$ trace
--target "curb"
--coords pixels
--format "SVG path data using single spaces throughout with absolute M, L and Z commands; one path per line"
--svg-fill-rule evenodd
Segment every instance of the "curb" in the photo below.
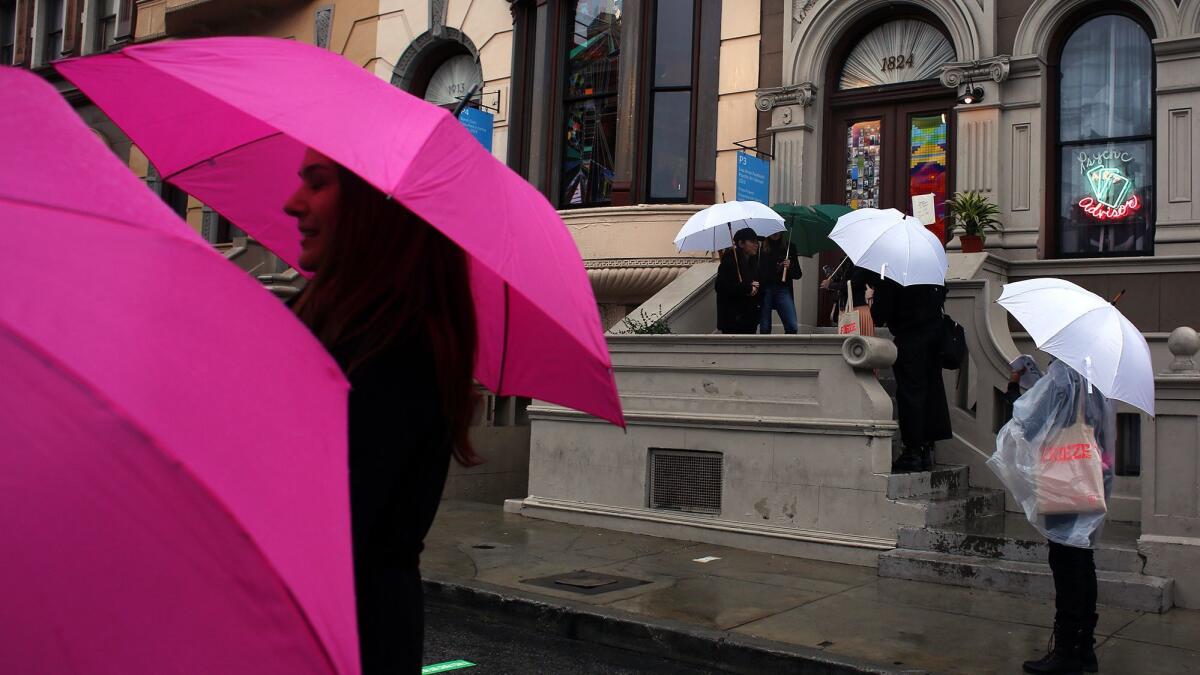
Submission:
M 655 656 L 691 665 L 739 674 L 792 673 L 807 675 L 878 674 L 922 675 L 926 670 L 901 667 L 883 666 L 852 658 L 830 654 L 817 649 L 790 645 L 664 619 L 653 619 L 623 611 L 566 600 L 517 596 L 512 590 L 483 582 L 425 578 L 424 583 L 425 602 L 464 611 L 501 617 L 507 625 Z

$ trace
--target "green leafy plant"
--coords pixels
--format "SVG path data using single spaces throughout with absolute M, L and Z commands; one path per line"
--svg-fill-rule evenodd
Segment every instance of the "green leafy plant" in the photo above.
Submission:
M 1002 230 L 1002 225 L 996 218 L 1000 212 L 998 206 L 977 191 L 957 192 L 953 198 L 945 201 L 946 211 L 945 221 L 947 237 L 954 237 L 957 230 L 968 236 L 977 236 L 985 240 L 987 232 L 998 232 Z
M 664 317 L 660 306 L 658 314 L 649 315 L 643 310 L 638 311 L 639 316 L 630 315 L 623 318 L 624 333 L 631 334 L 670 334 L 671 330 Z

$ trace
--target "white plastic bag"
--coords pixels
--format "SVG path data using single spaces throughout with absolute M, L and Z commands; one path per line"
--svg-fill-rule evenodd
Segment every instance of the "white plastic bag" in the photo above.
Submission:
M 1091 547 L 1105 518 L 1104 502 L 1110 493 L 1116 431 L 1114 409 L 1110 401 L 1094 388 L 1089 388 L 1084 378 L 1062 362 L 1055 362 L 1038 382 L 1015 402 L 1012 420 L 998 432 L 996 450 L 987 463 L 1021 506 L 1031 524 L 1051 541 L 1070 546 Z M 1074 476 L 1053 486 L 1058 493 L 1058 499 L 1047 497 L 1048 474 Z M 1078 513 L 1064 513 L 1062 504 L 1064 491 L 1081 506 Z M 1103 496 L 1097 496 L 1097 468 Z M 1062 442 L 1064 438 L 1073 439 L 1068 449 Z M 1043 509 L 1060 512 L 1044 514 Z

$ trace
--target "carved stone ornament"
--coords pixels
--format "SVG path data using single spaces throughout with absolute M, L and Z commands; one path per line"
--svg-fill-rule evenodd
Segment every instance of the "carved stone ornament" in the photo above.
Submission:
M 446 0 L 430 0 L 429 5 L 430 27 L 430 32 L 436 36 L 440 36 L 443 32 L 446 26 L 447 16 L 447 4 Z
M 979 81 L 990 79 L 997 83 L 1005 81 L 1008 77 L 1010 69 L 1010 56 L 1006 55 L 997 56 L 970 62 L 950 62 L 943 64 L 940 80 L 943 85 L 950 88 L 955 88 L 969 81 Z
M 792 5 L 792 13 L 793 21 L 797 24 L 802 23 L 811 9 L 816 4 L 817 0 L 793 0 Z
M 760 111 L 766 112 L 778 107 L 788 105 L 799 105 L 803 107 L 811 106 L 815 99 L 817 87 L 810 82 L 806 82 L 797 85 L 760 89 L 756 91 L 756 108 Z

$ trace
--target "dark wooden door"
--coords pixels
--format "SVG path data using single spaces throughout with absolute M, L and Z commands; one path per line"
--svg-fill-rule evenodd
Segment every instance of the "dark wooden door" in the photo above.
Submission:
M 856 208 L 894 208 L 906 213 L 912 213 L 911 200 L 912 195 L 934 192 L 941 216 L 941 204 L 952 192 L 952 173 L 949 169 L 953 154 L 951 117 L 954 101 L 943 96 L 896 102 L 856 100 L 848 104 L 831 106 L 830 121 L 826 135 L 822 202 L 844 204 Z M 836 295 L 832 291 L 821 293 L 818 314 L 818 325 L 831 325 Z M 830 251 L 820 255 L 821 270 L 836 268 L 845 256 L 841 251 Z M 940 228 L 933 228 L 940 236 Z

